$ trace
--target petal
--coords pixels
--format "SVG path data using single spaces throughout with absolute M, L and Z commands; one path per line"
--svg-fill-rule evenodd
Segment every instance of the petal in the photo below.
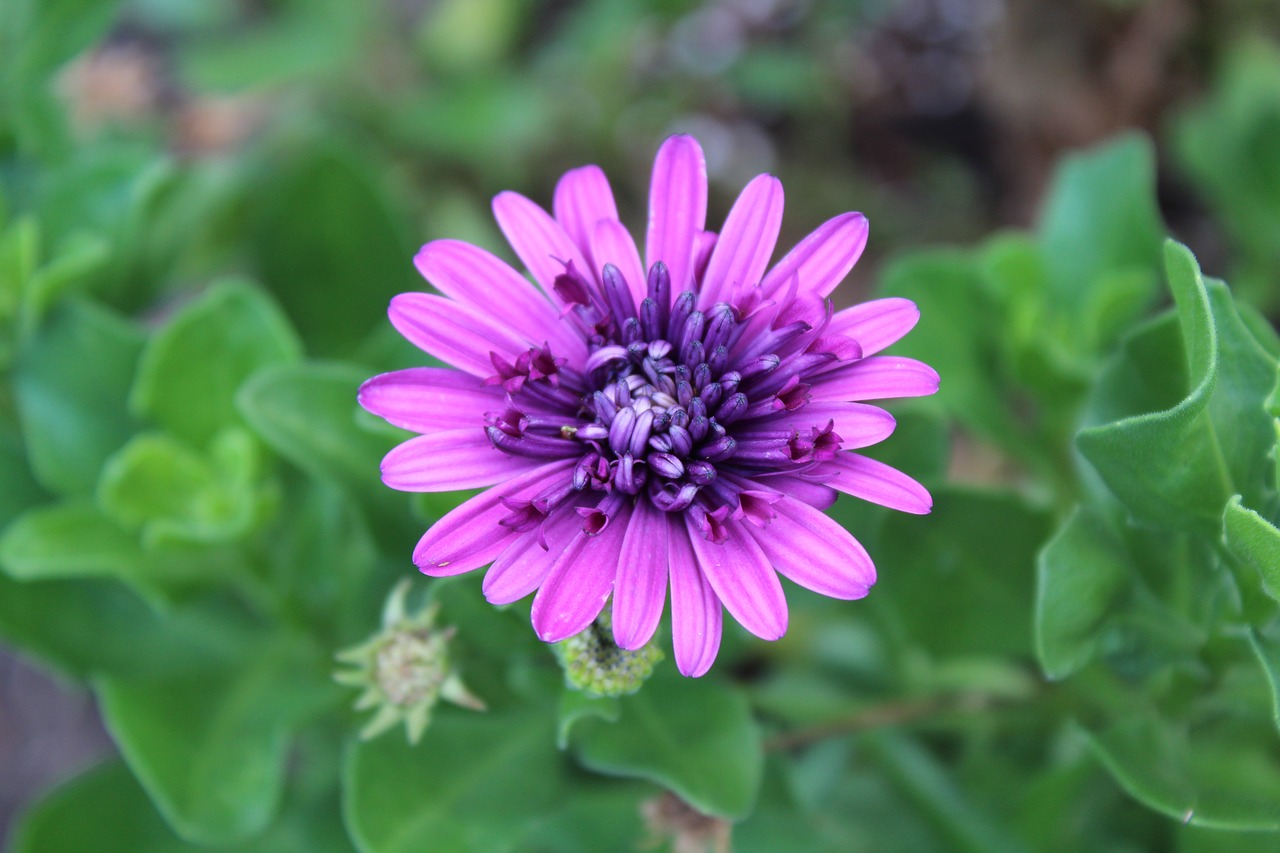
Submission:
M 624 537 L 614 590 L 612 612 L 614 640 L 619 647 L 630 650 L 638 649 L 649 641 L 657 628 L 665 603 L 668 574 L 668 514 L 653 507 L 646 499 L 637 501 Z
M 911 477 L 879 461 L 853 453 L 840 452 L 831 463 L 839 470 L 839 476 L 826 482 L 828 485 L 842 492 L 880 505 L 914 514 L 928 514 L 932 507 L 932 499 L 928 491 Z
M 712 251 L 702 282 L 700 306 L 705 310 L 718 302 L 734 302 L 739 293 L 760 283 L 776 244 L 782 219 L 784 194 L 781 182 L 774 176 L 765 174 L 756 177 L 743 190 L 731 209 Z
M 647 296 L 647 279 L 634 240 L 619 221 L 606 219 L 598 222 L 592 232 L 592 255 L 599 267 L 597 273 L 607 264 L 614 264 L 622 274 L 637 305 Z
M 424 573 L 434 576 L 455 575 L 478 568 L 496 559 L 520 533 L 500 523 L 512 513 L 502 499 L 528 500 L 571 475 L 576 460 L 566 459 L 536 468 L 471 498 L 443 516 L 422 536 L 413 553 L 414 562 Z
M 646 241 L 646 269 L 661 260 L 670 271 L 673 295 L 694 288 L 693 274 L 694 252 L 697 233 L 704 230 L 707 204 L 707 184 L 705 160 L 700 146 L 690 135 L 675 135 L 665 140 L 656 157 L 650 185 L 649 218 Z
M 750 528 L 749 532 L 777 571 L 796 583 L 822 595 L 848 600 L 864 597 L 876 578 L 874 565 L 864 548 L 849 532 L 827 515 L 799 501 L 786 498 L 772 505 L 778 515 L 764 528 Z
M 708 671 L 716 658 L 721 640 L 723 614 L 721 604 L 700 568 L 690 541 L 690 535 L 679 518 L 671 517 L 668 521 L 668 540 L 671 589 L 672 639 L 676 663 L 681 674 L 690 677 L 699 677 Z
M 575 243 L 556 220 L 537 204 L 518 193 L 507 191 L 495 196 L 492 207 L 500 228 L 519 258 L 543 289 L 559 303 L 553 287 L 555 279 L 565 271 L 565 264 L 571 261 L 579 272 L 586 274 L 590 267 Z
M 786 632 L 788 616 L 787 606 L 781 585 L 765 554 L 740 523 L 727 518 L 724 523 L 728 529 L 728 537 L 720 544 L 711 543 L 698 532 L 691 517 L 686 515 L 688 534 L 703 573 L 717 596 L 734 618 L 751 633 L 765 640 L 777 640 Z
M 580 530 L 563 550 L 540 586 L 532 604 L 531 617 L 535 631 L 544 642 L 555 643 L 581 632 L 597 618 L 612 591 L 618 568 L 623 539 L 629 526 L 630 510 L 624 505 L 599 534 L 592 535 Z
M 789 472 L 770 473 L 753 473 L 752 477 L 756 478 L 763 487 L 784 493 L 790 498 L 803 502 L 819 510 L 825 510 L 835 503 L 838 497 L 837 491 L 829 486 L 793 475 Z
M 490 486 L 535 467 L 547 464 L 547 460 L 513 456 L 495 448 L 480 427 L 438 432 L 413 438 L 392 449 L 383 459 L 381 468 L 383 482 L 393 489 L 418 492 L 438 492 Z
M 388 313 L 393 326 L 409 341 L 429 354 L 473 375 L 485 378 L 496 373 L 489 355 L 495 351 L 511 361 L 535 343 L 522 338 L 508 326 L 491 315 L 444 297 L 420 293 L 404 293 L 393 297 Z
M 862 253 L 868 237 L 868 223 L 863 214 L 854 212 L 843 214 L 829 220 L 802 240 L 765 277 L 761 285 L 763 295 L 767 298 L 784 289 L 793 276 L 798 280 L 799 292 L 823 298 L 830 294 L 850 271 Z
M 397 427 L 423 433 L 472 427 L 479 429 L 484 425 L 484 413 L 502 406 L 504 396 L 498 388 L 483 385 L 476 377 L 448 368 L 411 368 L 378 375 L 365 382 L 358 391 L 358 401 L 362 407 Z
M 590 270 L 596 275 L 608 258 L 596 256 L 592 251 L 592 240 L 596 224 L 602 220 L 618 221 L 619 217 L 615 201 L 605 173 L 598 166 L 589 165 L 566 172 L 558 182 L 554 193 L 553 210 L 555 218 L 591 264 Z
M 796 411 L 770 414 L 742 423 L 734 428 L 734 435 L 748 435 L 796 429 L 805 430 L 812 427 L 823 428 L 829 423 L 834 423 L 833 430 L 840 437 L 843 446 L 853 448 L 869 446 L 889 438 L 896 426 L 896 421 L 890 413 L 878 407 L 854 402 L 810 402 Z
M 548 518 L 541 530 L 535 529 L 523 534 L 506 548 L 494 561 L 484 578 L 482 590 L 487 600 L 494 605 L 505 605 L 525 597 L 537 589 L 566 546 L 581 530 L 581 518 L 570 507 L 565 507 Z
M 939 385 L 938 373 L 927 365 L 914 359 L 891 356 L 874 356 L 813 377 L 810 392 L 812 401 L 861 400 L 926 396 L 937 392 Z
M 833 317 L 826 334 L 850 336 L 859 342 L 864 357 L 869 356 L 891 345 L 908 333 L 916 324 L 920 315 L 919 309 L 911 300 L 896 297 L 868 301 L 838 312 Z
M 422 275 L 444 294 L 481 312 L 499 312 L 501 319 L 524 338 L 536 344 L 546 341 L 554 345 L 558 355 L 570 357 L 578 364 L 586 354 L 586 347 L 580 336 L 559 317 L 557 309 L 523 276 L 499 258 L 476 246 L 458 240 L 438 240 L 424 245 L 415 258 L 415 265 Z

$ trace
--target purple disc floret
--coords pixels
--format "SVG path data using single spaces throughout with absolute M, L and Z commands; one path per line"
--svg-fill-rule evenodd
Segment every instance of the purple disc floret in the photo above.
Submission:
M 381 468 L 386 485 L 411 492 L 487 488 L 439 520 L 418 542 L 413 560 L 426 575 L 454 575 L 487 566 L 483 594 L 496 605 L 534 594 L 532 621 L 539 638 L 556 643 L 590 626 L 611 598 L 614 639 L 624 649 L 638 649 L 653 637 L 670 591 L 674 655 L 680 672 L 694 677 L 708 671 L 719 649 L 723 609 L 763 640 L 777 640 L 787 629 L 787 608 L 778 574 L 827 597 L 861 599 L 875 580 L 874 564 L 856 539 L 823 512 L 841 492 L 898 510 L 927 514 L 930 494 L 909 476 L 854 451 L 886 439 L 896 426 L 891 414 L 865 401 L 932 394 L 939 388 L 936 371 L 911 358 L 877 355 L 915 326 L 919 310 L 906 298 L 879 299 L 833 313 L 827 298 L 858 260 L 867 239 L 867 221 L 857 212 L 828 220 L 770 268 L 782 218 L 783 185 L 770 174 L 757 177 L 741 192 L 719 233 L 706 230 L 707 185 L 702 150 L 692 137 L 680 135 L 663 143 L 653 168 L 644 256 L 621 223 L 608 181 L 595 165 L 569 171 L 557 184 L 552 214 L 515 192 L 498 194 L 492 207 L 500 227 L 537 286 L 502 260 L 471 244 L 446 239 L 426 244 L 414 262 L 441 294 L 407 293 L 392 299 L 389 319 L 410 342 L 457 369 L 417 368 L 378 375 L 360 389 L 360 403 L 371 412 L 418 435 L 389 452 Z

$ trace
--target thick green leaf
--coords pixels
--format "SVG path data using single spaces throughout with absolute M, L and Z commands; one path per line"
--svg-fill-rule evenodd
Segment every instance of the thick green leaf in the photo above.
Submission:
M 1044 252 L 1052 301 L 1058 306 L 1075 312 L 1090 305 L 1103 284 L 1102 277 L 1119 269 L 1152 270 L 1158 263 L 1160 242 L 1164 232 L 1156 203 L 1155 184 L 1155 157 L 1152 143 L 1141 135 L 1127 135 L 1063 160 L 1056 173 L 1038 226 L 1040 244 Z M 1148 272 L 1135 296 L 1127 297 L 1131 307 L 1141 308 L 1155 295 L 1156 281 Z
M 662 667 L 638 693 L 618 700 L 621 712 L 616 723 L 597 718 L 581 718 L 570 732 L 571 749 L 585 767 L 602 773 L 650 780 L 668 788 L 703 813 L 735 819 L 748 815 L 754 803 L 761 779 L 763 761 L 760 734 L 742 694 L 712 679 L 694 680 L 681 678 L 671 667 Z
M 281 455 L 312 475 L 344 486 L 353 491 L 366 494 L 387 492 L 379 481 L 380 459 L 395 443 L 387 437 L 362 431 L 356 423 L 356 393 L 361 383 L 369 377 L 365 370 L 351 365 L 310 363 L 264 370 L 247 383 L 238 397 L 238 405 L 245 418 L 263 440 Z
M 193 853 L 210 848 L 185 842 L 176 836 L 123 763 L 113 761 L 92 769 L 54 790 L 25 814 L 15 829 L 11 846 L 13 853 L 179 853 Z M 337 817 L 335 805 L 324 799 L 291 810 L 261 837 L 217 849 L 232 853 L 348 853 L 353 850 Z
M 1049 516 L 1013 494 L 949 487 L 934 489 L 935 507 L 929 516 L 890 515 L 873 555 L 881 574 L 867 605 L 886 620 L 893 629 L 941 658 L 969 655 L 1031 655 L 1031 610 L 1033 601 L 1036 551 L 1049 532 Z
M 284 761 L 292 722 L 332 688 L 316 660 L 306 658 L 306 648 L 287 638 L 259 635 L 236 661 L 221 662 L 192 661 L 187 671 L 159 676 L 111 676 L 99 678 L 95 685 L 106 723 L 124 757 L 170 825 L 183 839 L 202 844 L 223 844 L 256 835 L 271 822 L 279 806 L 285 771 Z
M 1193 733 L 1134 707 L 1124 719 L 1101 731 L 1090 734 L 1090 742 L 1098 757 L 1129 795 L 1152 808 L 1182 822 L 1210 828 L 1241 830 L 1280 830 L 1280 772 L 1277 768 L 1274 729 L 1268 739 L 1262 730 L 1251 726 L 1228 730 L 1220 736 L 1202 729 Z
M 48 501 L 48 494 L 35 480 L 30 471 L 20 432 L 16 424 L 0 419 L 0 469 L 5 473 L 0 479 L 0 532 L 14 518 L 29 507 Z
M 68 502 L 33 509 L 17 519 L 0 538 L 0 564 L 10 576 L 20 580 L 48 580 L 61 578 L 103 576 L 126 577 L 143 575 L 143 553 L 134 536 L 120 527 L 90 503 Z
M 554 724 L 550 716 L 528 708 L 507 714 L 480 714 L 448 708 L 438 709 L 420 745 L 410 748 L 402 737 L 390 735 L 351 745 L 343 776 L 345 821 L 361 853 L 468 853 L 475 850 L 502 851 L 530 849 L 527 840 L 545 824 L 563 797 L 565 767 L 554 746 Z
M 1206 288 L 1192 255 L 1185 248 L 1170 242 L 1166 247 L 1167 274 L 1177 303 L 1190 387 L 1188 395 L 1170 409 L 1139 414 L 1080 431 L 1076 444 L 1111 489 L 1139 521 L 1166 526 L 1191 525 L 1217 538 L 1224 504 L 1233 493 L 1243 493 L 1247 499 L 1260 495 L 1267 483 L 1266 458 L 1274 443 L 1274 428 L 1262 405 L 1275 385 L 1275 362 L 1244 327 L 1224 287 L 1215 283 Z M 1114 397 L 1124 392 L 1113 381 L 1108 390 Z M 1159 328 L 1148 327 L 1148 336 Z
M 412 266 L 413 244 L 402 237 L 406 230 L 383 190 L 377 170 L 355 151 L 331 144 L 314 144 L 305 148 L 290 147 L 261 186 L 262 211 L 255 242 L 261 275 L 315 351 L 324 355 L 347 354 L 374 326 L 386 323 L 385 310 L 394 294 L 423 287 Z
M 86 496 L 92 495 L 102 464 L 133 432 L 133 422 L 124 404 L 143 341 L 136 329 L 111 313 L 87 303 L 68 302 L 52 314 L 46 324 L 20 352 L 14 371 L 14 384 L 25 441 L 35 476 L 46 488 L 65 495 Z
M 620 712 L 618 700 L 612 697 L 592 697 L 578 690 L 566 689 L 561 696 L 557 734 L 557 746 L 563 750 L 568 747 L 572 730 L 575 724 L 582 719 L 597 717 L 611 723 L 617 722 Z
M 1271 694 L 1273 718 L 1280 729 L 1280 639 L 1274 626 L 1267 630 L 1252 630 L 1249 635 L 1251 646 L 1268 684 Z
M 1106 523 L 1087 509 L 1077 509 L 1039 555 L 1038 582 L 1035 612 L 1035 635 L 1037 656 L 1044 673 L 1053 680 L 1066 677 L 1112 647 L 1116 638 L 1109 630 L 1108 619 L 1128 598 L 1132 585 L 1131 572 L 1123 544 Z
M 68 675 L 85 679 L 98 673 L 175 673 L 190 667 L 192 660 L 230 655 L 244 615 L 221 604 L 173 608 L 161 615 L 121 583 L 105 580 L 83 579 L 61 581 L 19 582 L 0 575 L 0 636 L 26 649 Z
M 302 346 L 281 311 L 264 293 L 246 282 L 232 281 L 216 285 L 185 307 L 152 338 L 144 352 L 130 398 L 131 409 L 138 417 L 148 419 L 196 447 L 204 447 L 217 432 L 238 422 L 234 399 L 243 382 L 263 367 L 299 361 Z

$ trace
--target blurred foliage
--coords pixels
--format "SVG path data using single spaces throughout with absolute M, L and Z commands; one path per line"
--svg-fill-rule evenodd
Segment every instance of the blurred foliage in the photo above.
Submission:
M 9 839 L 14 852 L 224 849 L 240 851 L 599 850 L 715 842 L 730 830 L 735 850 L 1254 850 L 1275 847 L 1280 826 L 1280 569 L 1277 338 L 1268 321 L 1280 305 L 1280 55 L 1263 35 L 1280 25 L 1271 3 L 1208 3 L 1168 62 L 1182 84 L 1111 124 L 1080 122 L 1109 133 L 1140 113 L 1146 128 L 1058 158 L 1050 174 L 1034 169 L 1035 116 L 1059 100 L 1018 104 L 975 58 L 1025 34 L 978 2 L 748 0 L 554 3 L 531 0 L 5 0 L 0 18 L 0 637 L 94 691 L 121 756 L 63 785 L 30 808 Z M 565 168 L 596 161 L 610 173 L 626 222 L 642 223 L 650 156 L 673 130 L 695 132 L 707 149 L 715 222 L 747 177 L 775 169 L 793 200 L 781 243 L 856 204 L 876 223 L 870 251 L 840 296 L 905 295 L 922 308 L 920 327 L 894 351 L 933 363 L 944 378 L 938 397 L 897 408 L 898 433 L 876 453 L 932 487 L 936 511 L 922 519 L 842 500 L 831 512 L 865 542 L 884 574 L 866 603 L 833 602 L 793 589 L 789 637 L 767 646 L 731 630 L 715 671 L 699 683 L 677 679 L 668 662 L 638 695 L 607 701 L 565 694 L 556 664 L 519 611 L 489 608 L 472 578 L 419 583 L 457 633 L 453 657 L 490 714 L 441 708 L 417 749 L 392 736 L 357 744 L 350 695 L 331 682 L 332 654 L 371 633 L 384 592 L 407 572 L 415 537 L 460 496 L 403 497 L 379 484 L 378 461 L 400 435 L 356 411 L 355 387 L 372 373 L 422 363 L 383 318 L 390 295 L 421 287 L 409 261 L 418 242 L 452 236 L 503 251 L 483 200 L 508 187 L 545 202 Z M 1060 11 L 1085 46 L 1140 59 L 1144 25 L 1193 13 L 1185 2 L 1093 0 Z M 1033 227 L 1010 229 L 1008 211 L 1047 183 Z M 1172 229 L 1229 282 L 1205 279 L 1190 251 L 1164 239 Z

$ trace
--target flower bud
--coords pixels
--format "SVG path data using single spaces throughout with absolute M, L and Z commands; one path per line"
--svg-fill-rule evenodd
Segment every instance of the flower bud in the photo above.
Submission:
M 591 696 L 604 697 L 617 697 L 635 693 L 651 675 L 654 667 L 664 656 L 660 648 L 652 642 L 634 651 L 623 650 L 614 642 L 610 612 L 606 608 L 593 624 L 583 631 L 557 644 L 553 648 L 564 671 L 567 686 Z

